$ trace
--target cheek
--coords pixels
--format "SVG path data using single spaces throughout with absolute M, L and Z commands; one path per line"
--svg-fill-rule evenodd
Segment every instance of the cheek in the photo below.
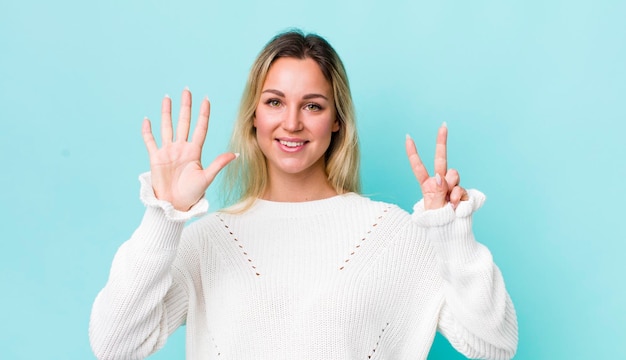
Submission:
M 326 133 L 331 132 L 329 133 L 335 132 L 339 130 L 339 122 L 334 115 L 330 119 L 329 117 L 325 123 L 326 124 L 327 124 L 324 130 Z
M 332 110 L 331 121 L 332 121 L 331 130 L 332 132 L 336 132 L 339 131 L 340 127 L 340 122 L 339 122 L 336 108 L 333 108 Z
M 254 126 L 257 130 L 257 132 L 270 133 L 274 131 L 281 126 L 284 119 L 284 114 L 282 111 L 264 108 L 261 108 L 256 111 L 253 123 Z
M 335 123 L 326 122 L 323 124 L 318 124 L 318 126 L 316 126 L 315 130 L 313 130 L 317 135 L 320 138 L 331 138 L 333 132 L 335 132 Z
M 258 112 L 255 117 L 253 124 L 255 129 L 256 135 L 258 139 L 264 139 L 271 136 L 275 128 L 274 123 L 272 117 L 267 114 L 263 112 Z

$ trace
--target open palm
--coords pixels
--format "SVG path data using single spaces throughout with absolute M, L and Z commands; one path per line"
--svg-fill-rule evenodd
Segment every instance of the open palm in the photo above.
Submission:
M 202 148 L 207 134 L 210 112 L 210 104 L 207 98 L 203 98 L 197 123 L 190 142 L 188 139 L 190 127 L 192 98 L 189 90 L 185 89 L 182 94 L 181 104 L 175 140 L 173 138 L 173 129 L 171 111 L 171 99 L 167 96 L 162 100 L 161 115 L 161 133 L 162 143 L 159 149 L 153 135 L 150 121 L 146 117 L 142 127 L 142 135 L 149 154 L 153 189 L 157 198 L 171 203 L 177 210 L 186 211 L 199 201 L 220 170 L 237 156 L 232 153 L 225 153 L 220 155 L 206 168 L 202 167 L 201 158 Z

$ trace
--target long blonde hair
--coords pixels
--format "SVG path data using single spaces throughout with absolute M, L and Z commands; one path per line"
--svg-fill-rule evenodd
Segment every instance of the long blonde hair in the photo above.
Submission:
M 253 63 L 241 101 L 238 116 L 235 123 L 229 146 L 231 152 L 240 153 L 240 158 L 234 161 L 226 168 L 222 182 L 226 205 L 241 203 L 234 212 L 242 212 L 248 209 L 256 199 L 263 195 L 268 183 L 267 160 L 257 144 L 256 130 L 253 124 L 256 108 L 260 98 L 263 85 L 270 67 L 276 59 L 283 57 L 302 59 L 310 58 L 316 62 L 327 80 L 332 85 L 336 111 L 336 117 L 340 125 L 339 131 L 333 133 L 329 147 L 325 154 L 326 171 L 329 182 L 337 193 L 360 192 L 359 156 L 359 147 L 355 119 L 355 113 L 347 76 L 343 63 L 331 45 L 323 38 L 315 34 L 305 34 L 299 30 L 290 30 L 276 36 L 268 42 Z

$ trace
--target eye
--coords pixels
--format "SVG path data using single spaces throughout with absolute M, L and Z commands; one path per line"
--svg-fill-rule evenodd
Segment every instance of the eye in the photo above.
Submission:
M 305 105 L 305 109 L 311 111 L 318 111 L 322 110 L 322 107 L 319 105 L 314 103 L 310 103 Z
M 265 103 L 271 107 L 278 107 L 282 104 L 281 103 L 278 99 L 271 98 L 273 99 L 268 99 Z

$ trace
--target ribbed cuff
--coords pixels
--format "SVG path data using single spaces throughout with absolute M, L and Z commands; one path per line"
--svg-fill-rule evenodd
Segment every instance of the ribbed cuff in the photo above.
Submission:
M 446 263 L 464 263 L 474 258 L 477 252 L 480 247 L 479 243 L 475 241 L 472 230 L 472 214 L 483 205 L 486 198 L 484 194 L 477 190 L 469 189 L 468 194 L 469 200 L 460 202 L 455 211 L 450 203 L 440 209 L 432 210 L 425 210 L 423 204 L 423 199 L 414 206 L 413 220 L 420 225 L 428 229 L 428 234 L 436 248 L 440 258 Z
M 430 229 L 429 234 L 434 244 L 440 259 L 445 263 L 452 264 L 463 264 L 473 260 L 475 258 L 480 245 L 475 239 L 472 230 L 472 218 L 468 216 L 455 219 L 453 222 L 441 227 L 434 227 Z
M 194 217 L 198 217 L 207 213 L 209 206 L 208 201 L 203 198 L 194 205 L 187 212 L 176 210 L 171 203 L 156 198 L 152 185 L 150 171 L 139 175 L 139 180 L 141 184 L 140 194 L 140 198 L 146 207 L 157 207 L 163 210 L 167 220 L 177 222 L 185 222 Z
M 142 248 L 149 250 L 173 250 L 177 249 L 184 226 L 184 222 L 176 221 L 172 221 L 167 218 L 163 209 L 159 207 L 147 207 L 140 225 L 135 232 L 132 239 L 136 239 Z
M 427 228 L 443 226 L 453 221 L 456 217 L 454 209 L 450 203 L 447 204 L 441 208 L 432 210 L 425 210 L 424 205 L 424 201 L 422 198 L 414 207 L 412 217 L 413 221 L 419 225 L 419 226 Z
M 424 209 L 424 198 L 414 205 L 412 217 L 413 221 L 423 227 L 436 227 L 443 226 L 453 221 L 458 218 L 470 217 L 472 213 L 482 206 L 486 198 L 482 192 L 472 189 L 467 190 L 469 199 L 466 201 L 461 201 L 455 210 L 450 203 L 447 204 L 440 209 L 428 210 Z

